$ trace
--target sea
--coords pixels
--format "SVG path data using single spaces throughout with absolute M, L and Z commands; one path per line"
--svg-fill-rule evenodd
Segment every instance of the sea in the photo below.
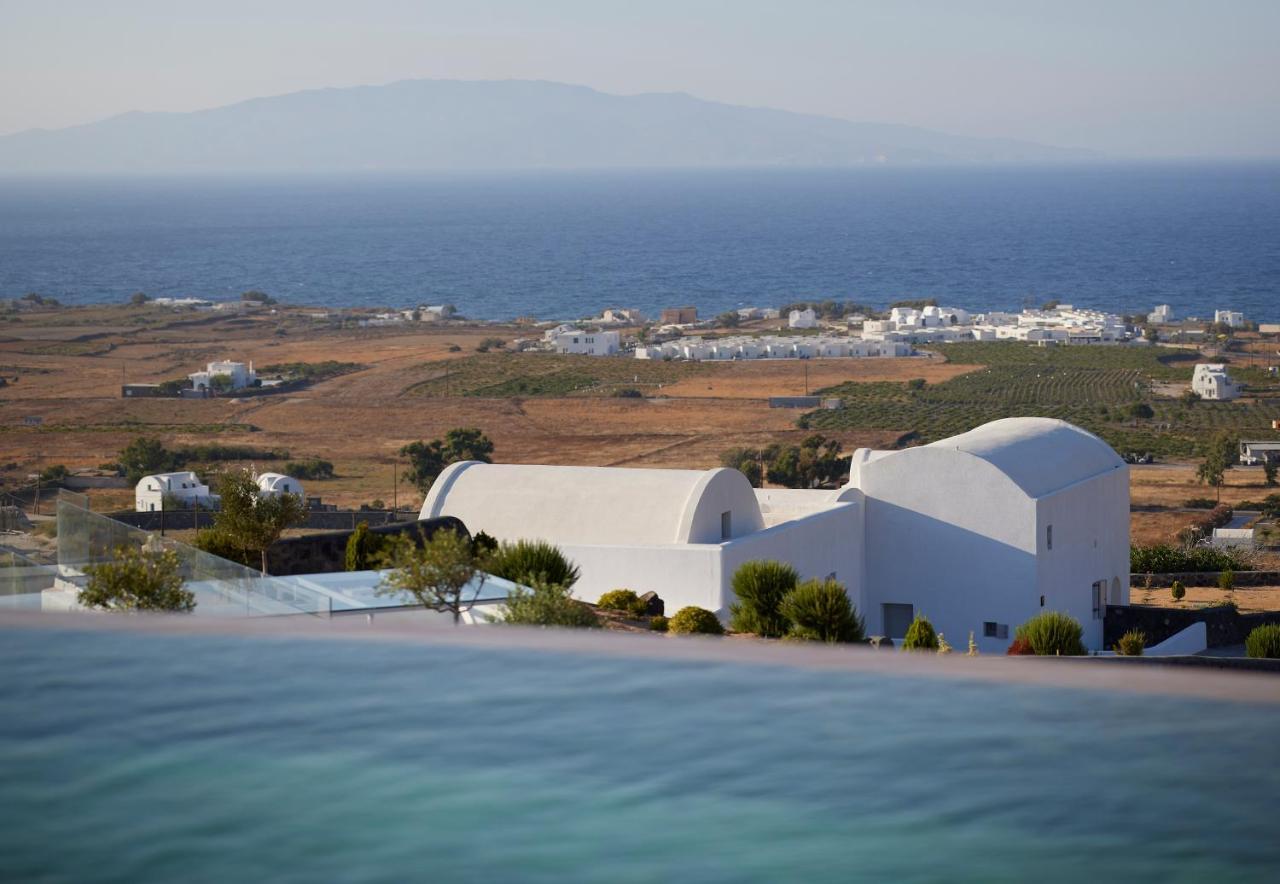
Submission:
M 830 650 L 831 668 L 779 665 L 765 644 L 750 662 L 707 651 L 691 658 L 637 650 L 669 639 L 640 637 L 616 652 L 553 647 L 553 632 L 536 648 L 447 642 L 406 634 L 396 641 L 321 636 L 322 625 L 290 637 L 0 626 L 0 880 L 18 882 L 656 882 L 1162 882 L 1273 882 L 1280 853 L 1275 810 L 1280 781 L 1280 704 L 1127 690 L 1130 667 L 1115 665 L 1106 679 L 1086 675 L 1104 662 L 1027 662 L 1018 681 L 945 676 L 943 664 L 918 674 L 834 665 L 852 651 Z M 1088 689 L 1036 683 L 1046 667 L 1074 667 Z M 971 661 L 986 672 L 1004 660 Z
M 1009 168 L 558 172 L 450 175 L 252 178 L 0 179 L 0 298 L 35 292 L 72 304 L 120 302 L 132 293 L 228 299 L 255 288 L 286 302 L 338 308 L 453 303 L 468 318 L 583 318 L 609 306 L 635 307 L 651 314 L 665 306 L 693 304 L 706 316 L 734 308 L 819 299 L 852 300 L 878 308 L 900 299 L 928 298 L 972 310 L 1015 310 L 1053 300 L 1125 314 L 1169 303 L 1180 316 L 1210 316 L 1215 308 L 1231 308 L 1258 320 L 1280 320 L 1280 163 L 1203 164 L 1185 163 Z

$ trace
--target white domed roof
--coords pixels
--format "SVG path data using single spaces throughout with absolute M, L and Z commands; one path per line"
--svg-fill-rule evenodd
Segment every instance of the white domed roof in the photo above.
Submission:
M 1123 467 L 1125 463 L 1108 444 L 1096 436 L 1065 421 L 1043 418 L 1007 418 L 987 423 L 968 432 L 932 443 L 925 447 L 954 449 L 985 460 L 1001 471 L 1031 497 L 1040 497 L 1083 480 Z

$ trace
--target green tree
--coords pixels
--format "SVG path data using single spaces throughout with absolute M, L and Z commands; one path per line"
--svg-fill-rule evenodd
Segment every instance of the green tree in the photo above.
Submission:
M 1277 475 L 1280 470 L 1280 465 L 1270 459 L 1266 459 L 1263 464 L 1264 478 L 1266 487 L 1273 487 L 1277 485 Z
M 78 594 L 78 602 L 86 607 L 118 611 L 143 611 L 188 612 L 196 607 L 195 595 L 184 587 L 178 555 L 173 550 L 154 550 L 124 546 L 116 549 L 113 561 L 86 566 L 87 584 Z
M 437 439 L 429 442 L 417 441 L 403 447 L 400 454 L 409 458 L 410 467 L 404 478 L 425 495 L 440 473 L 450 464 L 462 461 L 492 462 L 491 457 L 494 447 L 492 442 L 479 428 L 455 428 L 448 431 L 443 439 Z
M 220 510 L 215 518 L 214 529 L 235 546 L 258 554 L 263 575 L 267 575 L 267 550 L 287 529 L 304 521 L 306 512 L 302 497 L 291 494 L 260 496 L 258 485 L 251 474 L 243 470 L 233 470 L 222 475 L 218 482 L 218 492 L 221 498 Z
M 790 488 L 813 488 L 837 482 L 847 470 L 849 464 L 840 456 L 841 445 L 838 441 L 815 434 L 803 440 L 799 446 L 781 447 L 768 451 L 772 456 L 768 463 L 767 476 L 770 482 Z
M 160 441 L 153 438 L 137 437 L 120 452 L 119 462 L 129 482 L 136 484 L 143 476 L 170 471 L 177 467 L 177 460 L 174 454 L 166 449 Z
M 455 627 L 463 615 L 474 606 L 487 576 L 482 568 L 483 560 L 476 552 L 469 537 L 451 530 L 438 530 L 428 538 L 421 537 L 421 546 L 409 534 L 399 534 L 389 538 L 382 564 L 391 570 L 382 579 L 377 590 L 378 595 L 408 595 L 430 610 L 451 614 Z
M 600 626 L 599 619 L 590 607 L 572 597 L 570 588 L 558 584 L 536 581 L 528 588 L 518 586 L 513 589 L 493 621 L 505 624 L 535 626 L 579 628 L 594 628 Z
M 209 380 L 209 386 L 216 392 L 227 392 L 232 388 L 233 380 L 229 374 L 221 373 L 212 376 Z
M 150 300 L 149 296 L 144 293 L 139 291 L 132 294 L 129 299 L 129 304 L 133 306 L 140 306 L 149 302 Z
M 1209 444 L 1205 458 L 1197 470 L 1197 480 L 1215 488 L 1217 493 L 1217 500 L 1221 501 L 1221 489 L 1225 482 L 1225 473 L 1236 462 L 1239 445 L 1238 439 L 1230 432 L 1222 432 L 1215 436 Z
M 375 568 L 386 545 L 384 536 L 370 532 L 367 522 L 361 521 L 348 539 L 345 550 L 344 565 L 346 571 L 363 571 Z
M 63 482 L 70 474 L 70 470 L 64 465 L 60 464 L 56 464 L 48 467 L 41 471 L 39 475 L 40 482 L 44 484 L 57 484 Z
M 864 624 L 850 601 L 845 587 L 833 579 L 812 579 L 799 584 L 784 598 L 780 607 L 781 614 L 792 624 L 789 635 L 793 637 L 830 643 L 860 642 L 864 636 Z
M 765 637 L 782 637 L 788 630 L 791 624 L 781 610 L 784 598 L 795 589 L 799 581 L 799 574 L 790 564 L 776 561 L 749 561 L 740 566 L 732 576 L 732 588 L 737 600 L 730 605 L 730 626 L 734 631 L 752 633 Z

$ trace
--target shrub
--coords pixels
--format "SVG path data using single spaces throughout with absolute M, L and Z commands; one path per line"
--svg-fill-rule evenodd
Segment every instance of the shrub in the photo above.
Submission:
M 930 621 L 922 615 L 917 614 L 908 629 L 902 645 L 902 649 L 912 651 L 920 650 L 937 651 L 939 647 L 937 635 Z
M 145 611 L 190 612 L 196 605 L 194 593 L 185 588 L 177 553 L 171 550 L 151 550 L 120 546 L 115 552 L 113 561 L 85 567 L 88 583 L 78 594 L 78 602 L 86 607 L 122 611 Z
M 379 558 L 385 546 L 385 540 L 383 536 L 371 532 L 367 523 L 361 521 L 348 539 L 345 550 L 344 565 L 346 571 L 364 571 L 376 567 Z
M 1171 586 L 1171 596 L 1175 602 L 1181 601 L 1185 597 L 1186 593 L 1185 587 L 1181 581 L 1174 580 Z
M 1220 589 L 1227 591 L 1233 590 L 1235 585 L 1234 572 L 1230 569 L 1226 569 L 1221 572 L 1218 577 L 1218 585 Z
M 643 398 L 643 394 L 639 389 L 633 388 L 621 388 L 616 390 L 613 395 L 618 398 Z
M 1025 638 L 1019 637 L 1015 637 L 1008 648 L 1006 654 L 1012 656 L 1033 655 L 1035 653 L 1030 644 Z
M 1239 571 L 1252 570 L 1248 560 L 1236 549 L 1219 549 L 1208 547 L 1196 547 L 1184 549 L 1165 544 L 1144 547 L 1138 546 L 1131 547 L 1131 573 L 1215 572 L 1229 569 Z
M 1251 658 L 1266 658 L 1275 659 L 1280 658 L 1280 623 L 1270 623 L 1254 628 L 1246 638 L 1245 645 L 1247 656 Z
M 658 632 L 667 632 L 669 628 L 669 618 L 659 615 L 652 618 L 649 623 L 649 629 Z
M 1025 639 L 1037 656 L 1077 656 L 1086 654 L 1082 641 L 1082 627 L 1075 619 L 1064 613 L 1053 611 L 1045 611 L 1035 616 L 1017 628 L 1015 637 Z
M 681 609 L 669 619 L 668 624 L 669 631 L 676 634 L 697 634 L 720 635 L 724 633 L 724 629 L 717 617 L 711 611 L 695 606 L 689 606 Z
M 488 573 L 529 587 L 536 581 L 570 588 L 579 578 L 579 569 L 564 556 L 556 546 L 542 541 L 518 541 L 513 543 L 503 542 L 488 557 L 485 568 Z
M 598 608 L 629 614 L 636 617 L 643 616 L 647 607 L 635 592 L 629 589 L 615 589 L 603 594 L 596 603 Z
M 1125 633 L 1114 646 L 1115 653 L 1122 656 L 1142 656 L 1145 648 L 1146 637 L 1144 632 L 1136 628 Z
M 334 468 L 332 463 L 325 460 L 315 459 L 306 461 L 290 461 L 285 464 L 283 472 L 288 475 L 300 480 L 325 480 L 334 478 Z
M 774 561 L 750 561 L 740 566 L 732 577 L 732 589 L 738 600 L 730 605 L 730 626 L 734 631 L 752 633 L 765 637 L 780 637 L 786 633 L 791 625 L 788 619 L 780 610 L 785 596 L 796 588 L 800 576 L 790 564 Z
M 1190 509 L 1197 509 L 1212 510 L 1218 505 L 1214 499 L 1205 497 L 1196 497 L 1184 500 L 1184 507 Z
M 209 554 L 250 567 L 255 567 L 255 558 L 252 552 L 241 547 L 225 532 L 215 527 L 211 527 L 198 530 L 192 544 L 198 549 Z
M 495 621 L 503 624 L 579 628 L 594 628 L 600 625 L 596 614 L 585 604 L 571 597 L 569 587 L 538 580 L 530 588 L 516 587 L 508 597 Z
M 831 643 L 860 642 L 864 636 L 864 624 L 850 601 L 844 586 L 832 579 L 819 580 L 813 579 L 799 584 L 782 599 L 780 612 L 790 624 L 789 636 Z

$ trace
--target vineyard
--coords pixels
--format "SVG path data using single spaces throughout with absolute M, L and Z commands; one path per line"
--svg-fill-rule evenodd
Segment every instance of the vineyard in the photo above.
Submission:
M 1163 348 L 1077 347 L 1038 348 L 1019 343 L 964 343 L 936 348 L 955 363 L 982 365 L 981 369 L 938 384 L 915 388 L 905 383 L 843 384 L 820 392 L 843 399 L 843 409 L 812 412 L 801 418 L 804 425 L 818 429 L 885 429 L 913 432 L 920 442 L 929 442 L 966 431 L 994 419 L 1024 416 L 1059 418 L 1099 434 L 1119 451 L 1177 456 L 1195 454 L 1217 431 L 1226 430 L 1267 438 L 1276 435 L 1270 429 L 1272 420 L 1280 420 L 1280 397 L 1259 397 L 1252 401 L 1187 403 L 1153 394 L 1152 381 L 1189 380 L 1196 357 Z M 1135 416 L 1133 409 L 1143 402 L 1151 408 L 1151 417 Z
M 431 376 L 405 389 L 407 396 L 463 396 L 493 398 L 521 397 L 606 396 L 628 388 L 655 392 L 659 385 L 672 383 L 705 371 L 704 366 L 698 363 L 652 361 L 646 360 L 535 353 L 488 353 L 430 365 Z

